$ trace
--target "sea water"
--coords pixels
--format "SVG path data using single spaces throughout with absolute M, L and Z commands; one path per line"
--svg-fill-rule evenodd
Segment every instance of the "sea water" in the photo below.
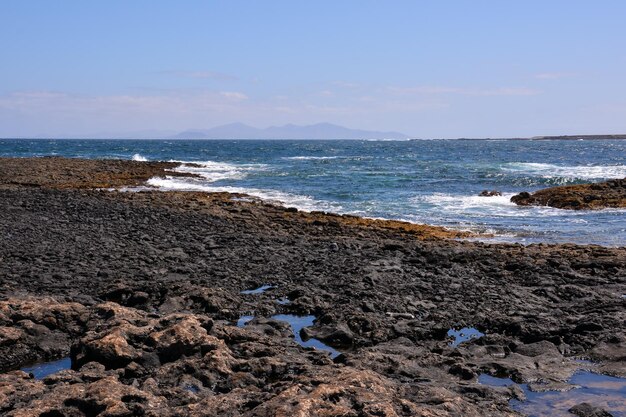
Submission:
M 377 218 L 397 219 L 496 235 L 491 242 L 548 243 L 566 242 L 612 246 L 626 246 L 626 209 L 610 209 L 591 211 L 573 211 L 542 207 L 519 207 L 509 201 L 515 193 L 562 185 L 577 184 L 626 177 L 626 140 L 556 140 L 540 141 L 518 140 L 413 140 L 409 141 L 299 140 L 22 140 L 0 140 L 0 156 L 54 156 L 195 162 L 201 167 L 182 166 L 179 170 L 197 173 L 201 178 L 170 178 L 149 180 L 150 185 L 162 190 L 195 190 L 240 192 L 304 210 L 318 210 Z M 483 190 L 498 190 L 503 196 L 482 197 L 478 195 Z

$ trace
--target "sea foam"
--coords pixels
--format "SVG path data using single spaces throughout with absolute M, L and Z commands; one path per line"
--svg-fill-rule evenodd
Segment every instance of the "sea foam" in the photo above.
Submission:
M 626 177 L 626 165 L 595 165 L 565 166 L 543 163 L 514 162 L 505 164 L 501 167 L 504 171 L 527 174 L 544 178 L 564 178 L 570 180 L 589 180 L 622 178 Z
M 267 189 L 227 186 L 212 185 L 212 181 L 206 181 L 202 179 L 192 178 L 177 178 L 173 177 L 159 178 L 154 178 L 148 179 L 147 184 L 165 191 L 193 191 L 216 192 L 224 192 L 250 195 L 266 201 L 276 203 L 306 211 L 328 211 L 339 212 L 343 209 L 340 205 L 333 203 L 316 200 L 309 196 L 290 193 Z
M 293 156 L 291 157 L 284 157 L 280 159 L 287 160 L 328 160 L 341 158 L 338 156 Z
M 497 196 L 487 197 L 475 195 L 456 195 L 439 193 L 435 193 L 430 195 L 423 195 L 412 198 L 412 202 L 419 205 L 426 204 L 439 211 L 457 215 L 471 215 L 481 217 L 485 216 L 506 217 L 525 217 L 529 216 L 538 217 L 560 216 L 567 215 L 577 216 L 583 213 L 572 211 L 565 211 L 549 207 L 521 207 L 510 201 L 514 193 Z
M 199 175 L 205 180 L 209 182 L 214 182 L 222 180 L 237 180 L 245 178 L 250 172 L 264 170 L 268 166 L 264 164 L 235 164 L 211 161 L 170 161 L 182 163 L 181 165 L 173 170 L 180 172 L 193 173 Z

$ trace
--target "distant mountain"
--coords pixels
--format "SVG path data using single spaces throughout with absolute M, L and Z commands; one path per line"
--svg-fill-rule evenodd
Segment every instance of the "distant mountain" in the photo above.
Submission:
M 260 129 L 240 123 L 234 123 L 220 126 L 205 130 L 190 130 L 182 132 L 173 137 L 177 139 L 405 139 L 409 137 L 404 134 L 396 132 L 382 132 L 352 129 L 328 123 L 320 123 L 311 125 L 301 126 L 290 124 L 282 126 L 274 126 L 263 129 Z

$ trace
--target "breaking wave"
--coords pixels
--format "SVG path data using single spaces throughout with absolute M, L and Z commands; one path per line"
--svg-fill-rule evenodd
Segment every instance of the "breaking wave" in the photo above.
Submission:
M 341 158 L 338 156 L 295 156 L 291 157 L 284 157 L 280 159 L 287 160 L 325 160 L 336 159 Z
M 592 180 L 622 178 L 626 177 L 626 165 L 599 165 L 593 166 L 589 165 L 573 166 L 564 166 L 542 163 L 531 163 L 515 162 L 502 165 L 502 170 L 509 172 L 524 174 L 545 178 L 564 178 L 572 181 L 579 180 Z
M 263 164 L 234 164 L 221 162 L 209 161 L 196 162 L 194 161 L 170 161 L 181 163 L 181 165 L 173 170 L 179 172 L 191 173 L 199 175 L 207 182 L 214 182 L 224 180 L 239 180 L 244 178 L 254 171 L 260 171 L 264 170 L 268 167 Z
M 300 210 L 309 211 L 328 211 L 339 212 L 343 209 L 340 204 L 316 200 L 309 196 L 279 191 L 275 190 L 232 186 L 222 186 L 214 185 L 202 179 L 166 177 L 167 178 L 152 178 L 147 181 L 148 185 L 158 188 L 165 191 L 193 191 L 216 192 L 223 192 L 245 194 L 256 197 L 266 201 L 280 204 L 289 207 L 295 207 Z

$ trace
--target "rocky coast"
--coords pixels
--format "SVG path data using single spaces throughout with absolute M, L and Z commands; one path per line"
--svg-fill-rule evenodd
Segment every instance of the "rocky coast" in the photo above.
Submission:
M 171 175 L 176 163 L 38 158 L 0 160 L 0 415 L 25 416 L 503 416 L 524 415 L 512 404 L 536 392 L 572 390 L 571 377 L 581 370 L 626 378 L 626 249 L 595 246 L 493 244 L 460 240 L 469 234 L 443 228 L 320 213 L 305 213 L 242 195 L 221 193 L 165 192 L 142 188 L 136 192 L 110 190 L 142 186 L 149 177 Z M 615 415 L 626 412 L 626 398 L 617 391 L 610 404 L 583 404 L 575 398 L 564 408 L 580 415 L 601 415 L 608 406 Z M 71 367 L 40 379 L 20 369 L 32 364 L 70 357 Z M 296 335 L 285 317 L 310 317 L 314 322 Z M 510 378 L 513 384 L 497 386 L 484 383 L 483 377 Z M 300 345 L 307 339 L 320 342 L 317 349 Z
M 524 192 L 518 194 L 512 197 L 511 201 L 522 206 L 548 206 L 561 209 L 580 210 L 611 208 L 626 208 L 626 178 L 623 179 L 616 179 L 604 182 L 587 184 L 580 184 L 547 188 L 532 193 Z

